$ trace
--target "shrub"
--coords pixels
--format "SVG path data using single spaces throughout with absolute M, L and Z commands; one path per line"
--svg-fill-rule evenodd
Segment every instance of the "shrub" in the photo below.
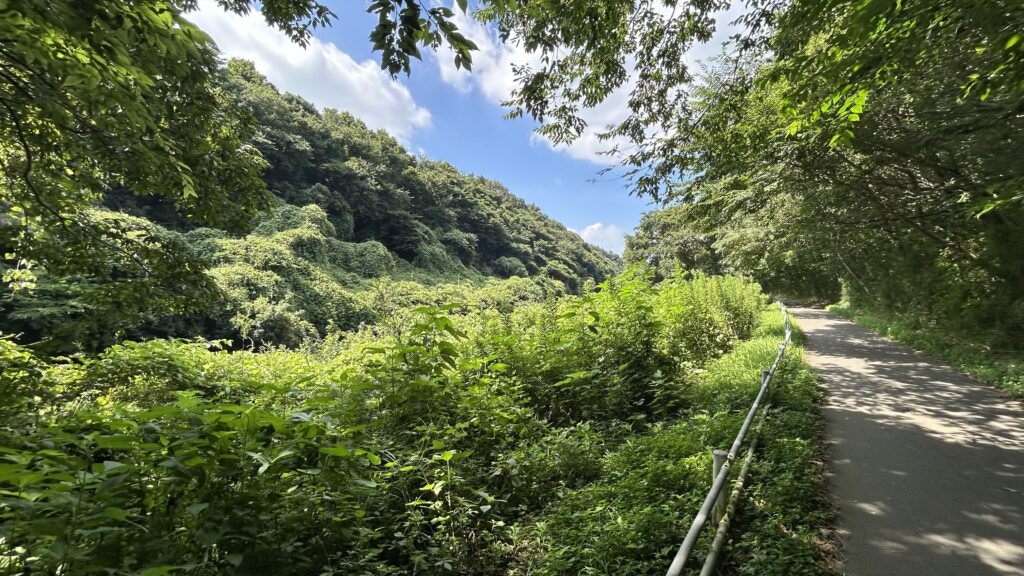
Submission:
M 270 236 L 270 241 L 286 247 L 296 256 L 308 261 L 320 264 L 326 264 L 329 260 L 329 239 L 317 231 L 309 228 L 294 228 Z
M 419 246 L 416 252 L 416 255 L 412 262 L 416 266 L 423 269 L 438 272 L 443 272 L 452 270 L 461 266 L 442 245 L 434 243 L 424 243 Z
M 375 278 L 383 276 L 390 272 L 394 267 L 394 258 L 384 245 L 375 241 L 358 243 L 336 242 L 331 245 L 330 263 L 347 271 L 355 273 L 364 278 Z
M 659 574 L 664 572 L 681 537 L 688 529 L 692 514 L 702 503 L 711 473 L 710 450 L 727 442 L 738 427 L 740 419 L 736 417 L 720 417 L 715 419 L 699 418 L 672 425 L 657 426 L 649 434 L 630 441 L 604 459 L 604 473 L 601 481 L 568 493 L 548 509 L 522 535 L 521 545 L 533 551 L 515 573 L 544 575 L 597 573 L 613 575 Z
M 494 272 L 500 276 L 507 278 L 514 276 L 519 276 L 526 277 L 529 275 L 525 265 L 517 258 L 513 257 L 504 256 L 498 258 L 494 263 L 493 268 Z
M 293 287 L 295 303 L 302 315 L 323 334 L 330 327 L 348 330 L 355 328 L 362 322 L 372 321 L 371 311 L 350 293 L 319 271 L 313 271 L 308 278 L 297 282 Z
M 212 261 L 220 248 L 220 244 L 216 241 L 227 238 L 227 233 L 222 230 L 210 228 L 197 228 L 184 234 L 184 237 L 191 250 L 198 256 L 207 261 Z
M 498 458 L 495 474 L 501 475 L 501 491 L 509 506 L 525 512 L 542 508 L 548 503 L 561 497 L 566 490 L 583 487 L 599 478 L 602 472 L 602 459 L 611 443 L 589 423 L 585 423 L 557 429 L 534 441 L 518 447 Z
M 594 294 L 480 309 L 469 305 L 394 311 L 405 320 L 376 335 L 368 329 L 310 344 L 316 321 L 344 314 L 332 307 L 346 299 L 326 275 L 307 275 L 302 283 L 237 263 L 233 272 L 284 287 L 279 302 L 262 295 L 236 305 L 234 323 L 248 340 L 296 346 L 307 339 L 302 350 L 229 351 L 207 342 L 155 341 L 115 346 L 96 359 L 40 363 L 20 347 L 0 338 L 0 387 L 19 397 L 9 403 L 34 412 L 0 430 L 0 560 L 10 574 L 169 573 L 186 566 L 190 574 L 566 574 L 661 574 L 707 485 L 710 447 L 727 444 L 744 413 L 730 410 L 742 391 L 719 397 L 708 387 L 733 376 L 742 380 L 769 362 L 774 350 L 741 342 L 724 357 L 708 362 L 692 394 L 696 373 L 657 352 L 677 333 L 661 326 L 653 304 L 682 288 L 652 285 L 641 271 L 604 284 Z M 795 503 L 815 486 L 804 472 L 815 426 L 813 381 L 805 377 L 781 382 L 775 393 L 778 425 L 757 475 L 782 481 L 751 488 L 774 503 L 747 517 L 755 536 L 740 538 L 739 551 L 766 574 L 793 553 L 801 570 L 819 561 L 811 541 L 819 507 Z M 381 280 L 380 289 L 403 300 L 426 298 L 429 290 Z M 449 284 L 442 289 L 487 301 L 500 283 L 482 288 Z M 298 296 L 321 301 L 301 303 L 318 316 L 305 320 L 290 301 Z M 756 339 L 778 341 L 775 326 L 755 329 Z M 507 282 L 512 294 L 528 288 L 517 278 Z M 233 288 L 247 294 L 246 278 L 237 277 Z M 777 311 L 763 322 L 779 323 Z
M 362 276 L 366 278 L 375 278 L 383 276 L 391 271 L 394 266 L 394 258 L 384 245 L 375 241 L 369 241 L 355 244 L 353 248 L 353 269 Z
M 439 239 L 441 244 L 464 263 L 470 263 L 476 253 L 478 241 L 476 234 L 465 232 L 458 230 L 448 230 L 441 235 Z
M 743 343 L 707 367 L 700 377 L 702 392 L 691 400 L 692 417 L 677 423 L 658 423 L 646 435 L 634 437 L 603 457 L 601 477 L 593 483 L 567 492 L 517 535 L 516 548 L 523 551 L 513 573 L 544 575 L 593 573 L 630 575 L 663 573 L 706 494 L 711 465 L 710 449 L 729 446 L 757 390 L 759 371 L 773 361 L 782 332 L 778 310 L 768 310 L 761 317 L 758 340 Z M 816 407 L 820 397 L 812 371 L 801 359 L 802 349 L 794 342 L 773 382 L 770 411 L 761 439 L 762 446 L 752 468 L 739 518 L 732 529 L 733 541 L 722 573 L 815 575 L 829 573 L 827 556 L 818 542 L 820 528 L 831 520 L 832 509 L 824 497 L 825 481 L 821 465 L 821 419 Z M 719 397 L 715 386 L 737 381 L 743 387 Z M 706 529 L 699 549 L 707 549 L 712 531 Z
M 305 339 L 317 336 L 317 329 L 306 320 L 286 301 L 272 301 L 262 297 L 248 302 L 243 302 L 236 310 L 230 321 L 238 331 L 241 338 L 253 345 L 277 345 L 291 347 L 299 347 Z
M 34 357 L 29 351 L 13 343 L 8 336 L 0 334 L 0 395 L 7 400 L 0 404 L 0 436 L 17 430 L 17 426 L 28 416 L 24 411 L 32 405 L 32 398 L 43 392 L 41 385 L 44 374 L 45 365 Z
M 295 229 L 306 229 L 326 237 L 335 237 L 337 233 L 326 212 L 318 206 L 311 204 L 300 207 L 290 204 L 282 204 L 274 209 L 270 215 L 259 222 L 254 229 L 253 233 L 262 236 L 271 236 L 275 233 Z

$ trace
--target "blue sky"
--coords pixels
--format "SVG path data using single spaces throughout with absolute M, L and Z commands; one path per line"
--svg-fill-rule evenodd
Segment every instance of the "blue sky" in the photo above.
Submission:
M 364 2 L 337 2 L 332 6 L 338 17 L 331 27 L 315 31 L 315 39 L 304 49 L 290 42 L 284 35 L 266 25 L 259 14 L 239 16 L 224 12 L 207 0 L 189 18 L 212 36 L 226 57 L 248 58 L 281 90 L 297 93 L 321 108 L 328 107 L 349 111 L 373 128 L 388 130 L 413 153 L 448 162 L 462 170 L 502 182 L 509 190 L 577 232 L 588 241 L 621 253 L 624 234 L 630 233 L 651 204 L 630 194 L 625 180 L 597 173 L 613 161 L 599 153 L 610 145 L 597 140 L 594 131 L 625 117 L 625 89 L 615 93 L 608 101 L 583 116 L 593 128 L 571 146 L 554 147 L 533 132 L 536 123 L 526 119 L 506 120 L 500 102 L 507 98 L 514 84 L 511 66 L 527 62 L 533 57 L 514 46 L 500 44 L 492 31 L 459 13 L 458 27 L 481 48 L 474 56 L 474 72 L 455 71 L 449 53 L 425 54 L 423 62 L 416 62 L 411 75 L 393 80 L 379 69 L 377 54 L 372 53 L 367 39 L 376 19 L 365 11 Z M 694 59 L 716 51 L 729 32 L 723 29 L 708 45 L 695 51 Z

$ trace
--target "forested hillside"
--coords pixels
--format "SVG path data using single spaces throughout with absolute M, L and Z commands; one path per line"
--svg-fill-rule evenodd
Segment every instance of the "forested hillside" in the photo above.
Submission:
M 34 289 L 17 291 L 0 304 L 0 327 L 49 352 L 96 351 L 125 337 L 162 336 L 224 338 L 252 345 L 298 345 L 305 339 L 374 322 L 394 306 L 486 299 L 486 292 L 503 301 L 514 292 L 522 301 L 581 291 L 587 282 L 601 282 L 619 270 L 619 257 L 592 245 L 490 179 L 463 174 L 450 165 L 412 156 L 386 132 L 371 130 L 347 113 L 329 109 L 321 112 L 298 96 L 278 92 L 248 61 L 232 60 L 218 72 L 218 88 L 227 108 L 252 128 L 248 142 L 262 159 L 270 206 L 249 219 L 238 219 L 231 225 L 208 227 L 183 215 L 171 200 L 139 195 L 122 186 L 110 188 L 86 214 L 88 218 L 122 230 L 130 237 L 158 238 L 162 250 L 172 251 L 192 269 L 155 289 L 171 297 L 203 287 L 201 305 L 185 312 L 162 310 L 151 294 L 135 293 L 149 274 L 125 275 L 112 257 L 107 268 L 91 275 L 34 268 Z M 104 297 L 112 282 L 123 283 L 116 298 Z
M 280 93 L 246 61 L 232 60 L 225 71 L 226 88 L 240 108 L 253 114 L 259 126 L 253 143 L 268 163 L 263 176 L 270 190 L 283 201 L 296 206 L 317 205 L 325 211 L 338 240 L 354 242 L 380 241 L 393 254 L 422 270 L 456 278 L 473 272 L 504 277 L 525 275 L 547 277 L 563 284 L 570 292 L 579 292 L 585 278 L 602 280 L 618 270 L 615 256 L 588 244 L 556 222 L 508 192 L 500 183 L 461 173 L 448 164 L 414 157 L 384 131 L 373 131 L 347 113 L 329 109 L 321 112 L 297 96 Z
M 746 496 L 738 501 L 719 573 L 818 576 L 834 573 L 819 388 L 802 356 L 799 327 L 791 347 L 771 294 L 843 303 L 882 325 L 890 321 L 944 350 L 965 350 L 1009 389 L 1024 389 L 1023 365 L 1002 359 L 1024 356 L 1024 6 L 1019 1 L 753 0 L 745 3 L 727 54 L 694 65 L 692 48 L 713 38 L 728 1 L 590 0 L 455 1 L 373 0 L 369 43 L 393 81 L 433 49 L 442 76 L 474 68 L 474 53 L 511 73 L 508 117 L 532 116 L 553 154 L 580 137 L 608 144 L 631 193 L 660 202 L 628 240 L 624 259 L 595 247 L 494 182 L 409 153 L 397 140 L 349 115 L 276 90 L 250 61 L 224 59 L 213 39 L 188 20 L 196 10 L 262 15 L 261 30 L 308 48 L 338 15 L 317 0 L 93 0 L 0 0 L 0 405 L 0 573 L 13 576 L 310 575 L 662 575 L 708 493 L 714 450 L 731 444 L 755 395 L 767 403 L 751 433 Z M 488 47 L 469 40 L 455 24 L 486 27 Z M 921 393 L 922 415 L 937 422 L 940 406 Z M 780 365 L 769 389 L 763 372 L 777 357 Z M 698 542 L 706 552 L 715 531 L 707 528 Z

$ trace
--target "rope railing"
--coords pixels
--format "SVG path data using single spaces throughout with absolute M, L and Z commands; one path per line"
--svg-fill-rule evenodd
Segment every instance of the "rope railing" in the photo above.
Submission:
M 737 488 L 731 495 L 727 504 L 724 492 L 733 463 L 765 397 L 769 385 L 782 360 L 787 346 L 791 339 L 790 321 L 785 305 L 779 302 L 784 324 L 784 339 L 770 369 L 762 371 L 760 389 L 728 453 L 716 450 L 714 455 L 715 467 L 712 485 L 689 529 L 667 572 L 667 576 L 679 576 L 691 555 L 701 533 L 708 521 L 714 516 L 718 527 L 711 549 L 701 570 L 701 575 L 706 576 L 712 574 L 726 537 L 730 521 L 738 505 L 739 495 L 755 450 L 759 431 L 764 419 L 764 412 L 760 418 L 753 439 L 749 448 L 737 482 Z

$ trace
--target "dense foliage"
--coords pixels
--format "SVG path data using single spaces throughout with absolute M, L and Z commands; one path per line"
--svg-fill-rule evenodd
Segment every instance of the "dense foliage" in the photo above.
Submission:
M 1019 397 L 1024 397 L 1024 353 L 1019 350 L 994 350 L 968 335 L 947 332 L 933 326 L 926 325 L 912 318 L 900 317 L 852 308 L 848 302 L 840 302 L 827 308 L 832 311 L 851 319 L 866 327 L 887 337 L 910 345 L 956 367 L 966 373 Z
M 226 337 L 241 341 L 293 344 L 330 326 L 348 330 L 373 318 L 353 302 L 367 279 L 397 274 L 421 281 L 483 283 L 488 276 L 533 277 L 546 292 L 580 292 L 587 280 L 601 281 L 618 270 L 617 257 L 593 247 L 492 181 L 462 174 L 447 164 L 414 158 L 387 134 L 372 131 L 344 112 L 318 110 L 298 97 L 280 94 L 247 62 L 221 63 L 213 41 L 186 19 L 195 1 L 89 2 L 28 2 L 13 0 L 0 3 L 0 154 L 0 272 L 14 294 L 0 305 L 0 325 L 26 342 L 48 339 L 40 348 L 52 352 L 98 350 L 126 336 L 160 335 Z M 426 9 L 429 21 L 420 22 L 418 4 L 401 11 L 386 1 L 370 8 L 380 13 L 377 46 L 397 58 L 416 54 L 415 45 L 451 44 L 461 65 L 469 65 L 469 44 L 450 23 L 450 9 Z M 335 16 L 320 2 L 262 2 L 264 19 L 301 43 Z M 248 0 L 221 0 L 221 8 L 244 13 L 252 8 Z M 318 207 L 323 213 L 298 213 L 305 207 Z
M 4 0 L 0 5 L 0 149 L 0 167 L 5 183 L 0 196 L 0 242 L 4 247 L 4 260 L 16 263 L 5 278 L 30 282 L 29 265 L 45 265 L 52 271 L 70 269 L 102 280 L 125 298 L 140 288 L 149 291 L 150 308 L 188 309 L 210 291 L 208 284 L 195 277 L 181 283 L 189 268 L 174 247 L 161 244 L 159 238 L 140 237 L 112 222 L 94 219 L 88 212 L 99 196 L 119 185 L 142 197 L 165 198 L 187 217 L 213 225 L 243 225 L 270 199 L 258 175 L 264 163 L 249 144 L 251 118 L 236 109 L 217 80 L 218 51 L 209 37 L 186 20 L 185 13 L 197 8 L 198 0 L 76 1 Z M 373 40 L 394 73 L 408 66 L 408 56 L 420 57 L 416 45 L 453 47 L 457 66 L 470 66 L 472 44 L 451 24 L 452 10 L 440 7 L 424 9 L 413 1 L 403 10 L 398 2 L 380 1 L 369 7 L 380 16 Z M 313 29 L 329 24 L 334 15 L 326 5 L 310 0 L 278 0 L 256 4 L 267 22 L 304 44 Z M 243 14 L 252 10 L 252 0 L 216 0 L 221 8 Z
M 587 126 L 579 114 L 628 86 L 629 116 L 605 134 L 633 145 L 619 153 L 638 192 L 685 206 L 663 217 L 651 216 L 631 243 L 631 258 L 751 274 L 774 291 L 836 300 L 842 280 L 852 304 L 971 334 L 995 347 L 1011 347 L 1024 340 L 1019 249 L 1022 223 L 1021 104 L 1024 100 L 1023 13 L 1019 2 L 759 1 L 747 3 L 735 54 L 699 75 L 687 65 L 686 51 L 711 36 L 724 1 L 667 3 L 642 0 L 558 3 L 525 0 L 477 3 L 477 17 L 497 23 L 504 37 L 542 56 L 535 68 L 521 67 L 511 115 L 528 114 L 544 122 L 540 130 L 556 143 L 573 139 Z M 182 17 L 196 3 L 152 1 L 135 3 L 3 3 L 3 109 L 4 221 L 4 277 L 13 286 L 30 285 L 40 273 L 72 276 L 74 287 L 50 288 L 142 322 L 158 314 L 193 314 L 220 291 L 187 252 L 136 222 L 94 212 L 95 200 L 111 191 L 169 200 L 141 202 L 154 215 L 172 205 L 193 220 L 232 227 L 248 224 L 254 211 L 272 200 L 255 174 L 266 160 L 265 183 L 289 204 L 322 206 L 341 241 L 376 241 L 421 268 L 551 276 L 577 292 L 587 277 L 601 278 L 605 258 L 569 247 L 542 223 L 540 233 L 516 231 L 500 187 L 409 156 L 389 139 L 353 135 L 353 119 L 277 93 L 244 62 L 218 73 L 213 45 Z M 454 28 L 448 8 L 381 0 L 368 7 L 380 17 L 370 39 L 389 72 L 408 72 L 421 47 L 451 46 L 458 65 L 470 65 L 473 46 Z M 260 7 L 266 19 L 302 43 L 312 28 L 328 24 L 335 15 L 318 2 L 273 2 Z M 448 202 L 447 185 L 474 191 L 469 202 Z M 218 2 L 225 10 L 248 11 L 248 0 Z
M 109 188 L 125 185 L 138 195 L 164 198 L 190 217 L 217 225 L 237 225 L 268 205 L 269 197 L 259 177 L 262 161 L 246 141 L 253 132 L 247 117 L 239 115 L 212 80 L 217 68 L 217 50 L 210 39 L 165 2 L 40 2 L 13 0 L 0 3 L 0 139 L 0 167 L 4 184 L 0 191 L 0 243 L 3 247 L 4 277 L 7 281 L 32 282 L 32 267 L 86 276 L 104 285 L 97 298 L 146 300 L 149 309 L 186 310 L 213 290 L 209 283 L 189 273 L 192 263 L 159 235 L 140 234 L 135 224 L 95 215 L 91 209 Z
M 721 61 L 695 90 L 692 97 L 706 112 L 677 144 L 697 175 L 676 187 L 681 204 L 673 209 L 675 217 L 711 239 L 728 270 L 745 271 L 779 292 L 838 300 L 841 280 L 851 304 L 968 335 L 996 347 L 1019 347 L 1024 335 L 1024 261 L 1019 258 L 1024 221 L 1024 206 L 1016 200 L 997 201 L 1003 189 L 1018 189 L 1022 165 L 1012 159 L 1024 154 L 1019 97 L 990 94 L 986 99 L 959 95 L 945 68 L 924 69 L 917 77 L 873 91 L 872 106 L 850 104 L 857 121 L 839 127 L 824 114 L 814 121 L 791 120 L 790 82 L 781 74 L 787 63 L 771 61 Z M 969 65 L 949 54 L 948 65 L 955 68 Z M 742 87 L 722 88 L 740 75 Z
M 692 2 L 676 5 L 671 16 L 646 2 L 570 3 L 569 15 L 546 10 L 542 2 L 485 11 L 548 58 L 542 69 L 525 71 L 515 105 L 552 123 L 544 132 L 554 139 L 572 139 L 583 127 L 579 111 L 608 97 L 634 74 L 629 117 L 607 134 L 635 144 L 624 161 L 637 192 L 668 202 L 670 209 L 649 215 L 629 242 L 628 260 L 748 274 L 774 292 L 827 301 L 838 301 L 842 289 L 853 307 L 897 316 L 908 324 L 958 334 L 995 349 L 1020 349 L 1024 338 L 1024 163 L 1024 79 L 1023 5 L 1018 2 L 918 2 L 802 0 L 795 2 L 751 2 L 741 22 L 748 26 L 730 53 L 698 71 L 686 69 L 683 54 L 693 42 L 707 37 L 720 2 Z
M 401 258 L 427 270 L 445 273 L 467 268 L 489 275 L 545 275 L 565 284 L 567 290 L 579 292 L 586 277 L 600 281 L 616 270 L 615 256 L 582 242 L 576 235 L 510 193 L 500 183 L 461 173 L 450 165 L 414 157 L 384 131 L 371 131 L 349 114 L 329 109 L 321 112 L 297 96 L 279 93 L 248 62 L 235 60 L 228 63 L 225 84 L 240 106 L 254 115 L 260 128 L 254 143 L 269 164 L 264 176 L 269 188 L 285 202 L 299 206 L 314 204 L 324 209 L 339 241 L 378 241 Z
M 299 351 L 223 351 L 218 342 L 157 340 L 117 345 L 97 356 L 46 362 L 4 338 L 1 384 L 7 398 L 0 430 L 0 559 L 5 573 L 115 574 L 220 573 L 327 574 L 496 573 L 567 574 L 589 569 L 614 574 L 661 573 L 707 485 L 710 445 L 723 445 L 731 436 L 780 338 L 778 310 L 767 310 L 756 285 L 728 278 L 671 279 L 656 285 L 637 273 L 605 283 L 600 292 L 517 306 L 398 309 L 388 322 L 344 339 L 331 338 Z M 748 519 L 772 526 L 739 546 L 756 566 L 777 565 L 784 556 L 788 574 L 813 573 L 821 562 L 814 544 L 817 476 L 802 474 L 816 430 L 814 382 L 791 355 L 778 387 L 773 441 L 760 465 L 775 494 Z M 793 477 L 783 484 L 775 477 L 783 468 Z
M 247 235 L 236 227 L 196 227 L 173 203 L 135 195 L 123 186 L 95 196 L 93 205 L 80 212 L 93 223 L 121 231 L 126 241 L 147 243 L 174 275 L 143 274 L 125 264 L 115 248 L 89 254 L 89 266 L 64 268 L 38 259 L 30 282 L 17 278 L 17 253 L 6 262 L 11 283 L 22 281 L 35 289 L 17 291 L 0 306 L 4 329 L 30 342 L 48 339 L 40 348 L 49 352 L 98 351 L 122 338 L 161 335 L 227 338 L 240 343 L 298 345 L 305 338 L 327 335 L 328 329 L 350 330 L 387 314 L 370 302 L 390 277 L 428 284 L 462 284 L 486 290 L 487 278 L 532 278 L 533 290 L 517 280 L 506 282 L 539 298 L 549 294 L 580 293 L 587 281 L 602 281 L 618 270 L 618 257 L 593 246 L 509 192 L 497 182 L 463 174 L 449 165 L 411 156 L 389 134 L 371 130 L 347 113 L 317 109 L 294 95 L 280 93 L 247 62 L 235 60 L 220 71 L 220 96 L 251 124 L 252 154 L 267 164 L 263 177 L 275 206 L 246 221 Z M 185 310 L 168 310 L 158 304 L 167 293 L 190 304 Z M 204 291 L 200 305 L 196 290 Z
M 730 440 L 782 335 L 778 313 L 749 279 L 695 273 L 746 269 L 722 251 L 722 234 L 684 210 L 648 217 L 628 254 L 656 265 L 616 276 L 620 263 L 490 181 L 407 153 L 399 143 L 340 110 L 319 110 L 299 97 L 280 93 L 247 61 L 220 62 L 211 40 L 186 20 L 195 0 L 0 2 L 0 171 L 0 236 L 3 278 L 11 290 L 0 303 L 0 569 L 4 574 L 578 574 L 661 574 L 707 487 L 710 449 Z M 480 14 L 546 56 L 543 71 L 521 70 L 520 110 L 556 120 L 543 130 L 557 142 L 579 132 L 578 105 L 594 105 L 623 82 L 629 53 L 644 80 L 630 101 L 635 113 L 617 134 L 652 135 L 644 121 L 690 101 L 656 85 L 691 79 L 676 51 L 710 35 L 715 2 L 696 2 L 670 17 L 651 2 L 482 2 Z M 816 574 L 825 569 L 817 531 L 823 521 L 815 383 L 793 348 L 776 382 L 770 437 L 758 459 L 727 572 Z M 369 39 L 391 73 L 408 72 L 421 47 L 451 46 L 457 66 L 470 66 L 473 45 L 453 27 L 451 10 L 410 0 L 378 0 L 367 7 L 380 17 Z M 264 18 L 300 43 L 335 16 L 314 0 L 260 2 Z M 247 13 L 250 0 L 216 0 L 221 9 Z M 1001 95 L 988 76 L 977 83 L 989 94 Z M 1006 214 L 1003 197 L 982 209 Z

